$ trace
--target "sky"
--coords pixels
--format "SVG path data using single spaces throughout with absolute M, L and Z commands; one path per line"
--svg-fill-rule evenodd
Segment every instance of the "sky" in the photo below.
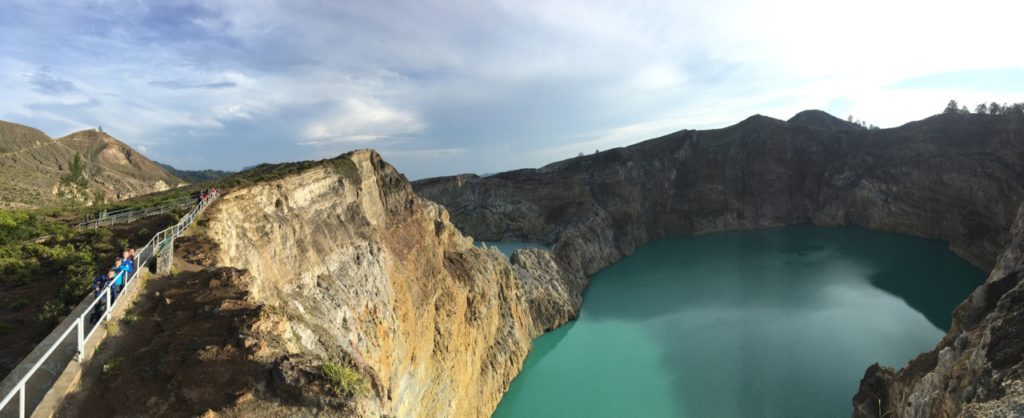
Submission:
M 580 154 L 622 146 L 680 130 L 724 127 L 757 113 L 785 120 L 801 110 L 816 109 L 890 128 L 940 112 L 951 98 L 965 104 L 1024 101 L 1024 64 L 1019 31 L 1024 2 L 1013 0 L 860 0 L 574 1 L 506 0 L 441 1 L 99 0 L 5 0 L 0 8 L 0 119 L 36 127 L 54 137 L 97 126 L 154 159 L 184 169 L 237 169 L 261 163 L 326 158 L 354 149 L 374 148 L 411 179 L 468 172 L 487 173 L 541 165 Z

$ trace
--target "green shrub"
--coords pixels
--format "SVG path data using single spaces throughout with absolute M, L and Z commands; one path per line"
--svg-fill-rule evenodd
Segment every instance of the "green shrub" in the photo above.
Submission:
M 119 334 L 119 327 L 116 322 L 111 321 L 106 323 L 106 328 L 107 336 L 115 336 Z
M 151 239 L 153 235 L 151 231 L 147 228 L 140 228 L 135 234 L 134 240 L 137 242 L 144 243 Z
M 40 275 L 40 265 L 38 260 L 34 259 L 26 259 L 20 258 L 0 258 L 0 270 L 3 274 L 5 284 L 9 286 L 17 286 L 29 283 L 32 280 Z
M 111 230 L 107 228 L 97 228 L 91 229 L 77 230 L 80 237 L 84 242 L 95 245 L 101 243 L 108 243 L 113 234 Z
M 136 323 L 140 318 L 137 314 L 131 312 L 127 313 L 126 313 L 122 319 L 123 322 L 128 325 L 132 325 Z
M 323 364 L 321 368 L 321 375 L 329 382 L 331 389 L 336 395 L 341 396 L 351 395 L 356 396 L 364 396 L 369 394 L 371 390 L 370 386 L 366 379 L 356 371 L 353 367 L 328 361 Z
M 112 357 L 103 362 L 101 374 L 102 379 L 109 379 L 117 376 L 119 372 L 121 360 L 119 357 Z
M 5 322 L 1 320 L 0 321 L 0 336 L 4 335 L 8 333 L 10 329 L 10 326 Z
M 328 160 L 331 166 L 337 174 L 350 179 L 358 178 L 358 169 L 352 160 L 346 156 L 335 158 L 336 159 Z
M 28 300 L 24 296 L 13 301 L 10 306 L 10 310 L 15 312 L 20 311 L 28 306 Z
M 40 311 L 37 315 L 37 320 L 41 323 L 47 326 L 55 326 L 60 320 L 69 310 L 64 304 L 56 300 L 50 300 L 45 303 Z

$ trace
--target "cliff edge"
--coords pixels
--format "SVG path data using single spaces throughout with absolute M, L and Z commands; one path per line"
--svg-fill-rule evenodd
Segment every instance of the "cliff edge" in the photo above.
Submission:
M 415 194 L 407 180 L 374 151 L 357 151 L 303 172 L 227 193 L 208 213 L 207 235 L 217 244 L 216 265 L 245 269 L 253 276 L 252 299 L 277 307 L 288 319 L 289 332 L 285 335 L 291 355 L 348 362 L 363 370 L 373 387 L 373 396 L 362 406 L 368 414 L 408 417 L 489 416 L 520 368 L 533 338 L 573 317 L 581 301 L 582 286 L 564 276 L 548 251 L 519 251 L 511 262 L 497 250 L 477 248 L 450 223 L 446 209 Z

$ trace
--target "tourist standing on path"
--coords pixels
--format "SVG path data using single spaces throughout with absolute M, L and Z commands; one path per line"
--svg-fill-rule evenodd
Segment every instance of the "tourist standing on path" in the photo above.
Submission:
M 126 248 L 122 253 L 122 264 L 121 269 L 124 273 L 124 281 L 130 281 L 132 277 L 132 274 L 135 270 L 133 261 L 131 257 L 130 251 Z
M 124 285 L 124 272 L 122 266 L 122 260 L 119 256 L 115 261 L 113 269 L 115 272 L 114 280 L 112 284 L 112 297 L 116 298 L 120 293 Z

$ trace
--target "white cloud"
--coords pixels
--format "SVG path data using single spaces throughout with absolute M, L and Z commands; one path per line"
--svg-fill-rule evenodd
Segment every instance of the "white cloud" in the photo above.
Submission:
M 386 105 L 376 100 L 370 99 L 348 98 L 335 106 L 334 110 L 329 113 L 326 118 L 315 121 L 306 128 L 305 133 L 307 140 L 304 144 L 321 145 L 329 143 L 371 141 L 383 138 L 414 134 L 424 130 L 424 125 L 416 115 Z
M 1010 0 L 924 1 L 723 0 L 712 2 L 580 0 L 540 1 L 497 0 L 453 3 L 440 0 L 395 3 L 323 2 L 301 6 L 275 0 L 189 0 L 147 3 L 130 0 L 66 1 L 14 1 L 5 6 L 4 36 L 0 40 L 0 118 L 29 120 L 53 135 L 100 124 L 132 143 L 146 142 L 156 152 L 181 159 L 196 158 L 169 145 L 199 137 L 218 139 L 226 148 L 206 164 L 221 168 L 231 158 L 234 166 L 335 152 L 366 143 L 391 150 L 404 169 L 422 176 L 542 165 L 554 159 L 626 144 L 681 129 L 722 126 L 758 113 L 784 119 L 801 110 L 845 103 L 841 110 L 875 125 L 893 126 L 938 112 L 951 97 L 971 105 L 984 101 L 1021 101 L 1012 95 L 945 88 L 911 90 L 889 87 L 901 80 L 937 73 L 992 68 L 1024 68 L 1024 54 L 1016 54 L 1024 3 Z M 239 147 L 240 142 L 261 143 L 261 147 Z

